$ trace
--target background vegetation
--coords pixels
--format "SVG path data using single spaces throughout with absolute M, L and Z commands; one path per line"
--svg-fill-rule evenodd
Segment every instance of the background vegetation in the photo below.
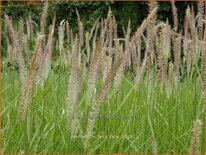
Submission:
M 73 30 L 77 30 L 77 23 L 75 9 L 76 7 L 78 10 L 82 21 L 86 30 L 91 28 L 96 19 L 100 16 L 105 17 L 107 16 L 109 5 L 117 21 L 119 35 L 123 35 L 122 26 L 126 27 L 130 19 L 131 21 L 131 29 L 132 33 L 138 27 L 136 26 L 141 24 L 144 18 L 146 18 L 148 11 L 147 2 L 50 2 L 50 7 L 48 11 L 48 22 L 50 24 L 55 13 L 57 18 L 57 23 L 61 23 L 59 22 L 63 19 L 68 20 L 71 24 Z M 12 17 L 13 19 L 18 21 L 21 17 L 23 18 L 28 17 L 29 13 L 34 21 L 39 22 L 39 18 L 40 18 L 43 7 L 43 3 L 39 2 L 3 2 L 2 9 L 2 17 L 6 14 Z M 163 2 L 159 3 L 158 14 L 157 20 L 164 21 L 168 19 L 170 24 L 173 24 L 172 10 L 171 6 L 169 2 Z M 197 3 L 193 2 L 175 2 L 178 11 L 179 21 L 179 26 L 181 30 L 183 24 L 185 13 L 187 6 L 194 7 L 195 11 L 197 11 Z
M 133 30 L 136 28 L 136 25 L 139 25 L 146 16 L 148 12 L 148 8 L 146 2 L 88 2 L 50 2 L 50 6 L 48 14 L 48 18 L 50 22 L 56 12 L 57 17 L 57 21 L 64 19 L 68 20 L 74 24 L 75 27 L 76 19 L 71 17 L 76 16 L 75 7 L 79 10 L 82 20 L 86 27 L 91 27 L 98 16 L 106 16 L 108 11 L 108 7 L 110 6 L 114 14 L 119 25 L 127 25 L 129 19 L 130 19 Z M 2 13 L 3 17 L 6 14 L 12 17 L 17 20 L 21 17 L 26 17 L 30 14 L 35 21 L 39 21 L 38 20 L 41 15 L 41 12 L 43 8 L 43 3 L 39 2 L 2 2 Z M 172 25 L 172 13 L 171 6 L 169 2 L 164 2 L 159 4 L 158 15 L 158 19 L 164 21 L 168 19 Z M 180 21 L 182 26 L 185 13 L 187 6 L 194 6 L 196 12 L 197 3 L 193 2 L 175 2 L 178 12 Z

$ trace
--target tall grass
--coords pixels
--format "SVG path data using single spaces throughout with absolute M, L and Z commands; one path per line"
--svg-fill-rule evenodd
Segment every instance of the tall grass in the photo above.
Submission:
M 47 12 L 50 4 L 45 3 L 39 25 L 32 21 L 32 17 L 20 20 L 17 27 L 13 26 L 11 18 L 4 16 L 9 35 L 7 39 L 7 63 L 17 68 L 13 70 L 9 66 L 4 66 L 3 75 L 3 95 L 4 101 L 2 114 L 3 118 L 3 153 L 195 153 L 204 153 L 204 127 L 203 84 L 203 71 L 204 63 L 202 58 L 204 54 L 204 20 L 203 1 L 198 2 L 198 11 L 196 15 L 193 9 L 188 7 L 185 14 L 184 29 L 178 28 L 178 15 L 175 3 L 171 0 L 174 24 L 172 27 L 168 21 L 157 22 L 158 2 L 152 1 L 148 4 L 149 10 L 148 16 L 137 28 L 135 32 L 131 34 L 130 20 L 124 34 L 124 39 L 118 36 L 116 20 L 110 7 L 106 18 L 99 17 L 89 31 L 85 31 L 79 12 L 76 10 L 78 30 L 77 35 L 71 28 L 69 22 L 64 20 L 55 29 L 55 16 L 51 25 L 47 26 Z M 52 56 L 53 51 L 59 51 L 58 59 Z M 57 30 L 58 37 L 55 41 L 54 34 Z

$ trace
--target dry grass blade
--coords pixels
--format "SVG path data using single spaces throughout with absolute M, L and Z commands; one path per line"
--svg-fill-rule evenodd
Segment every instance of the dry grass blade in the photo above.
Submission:
M 89 40 L 91 40 L 94 30 L 95 30 L 101 16 L 99 16 L 95 22 L 93 26 L 90 31 L 89 36 Z
M 78 64 L 78 55 L 80 54 L 79 51 L 79 40 L 76 36 L 74 43 L 73 47 L 72 45 L 72 50 L 71 67 L 70 71 L 71 70 L 69 78 L 68 87 L 67 105 L 67 112 L 69 124 L 69 128 L 71 133 L 71 135 L 75 135 L 77 131 L 78 117 L 77 119 L 78 113 L 78 98 L 80 91 L 79 71 Z
M 191 140 L 190 153 L 193 154 L 198 154 L 199 152 L 199 147 L 200 137 L 202 125 L 202 121 L 201 120 L 197 120 L 193 122 L 192 135 Z
M 85 40 L 87 53 L 87 62 L 89 62 L 90 56 L 90 45 L 89 32 L 86 32 L 85 36 Z
M 22 37 L 22 41 L 24 52 L 26 56 L 26 63 L 29 64 L 30 63 L 30 59 L 31 55 L 29 47 L 28 39 L 27 35 L 23 35 Z
M 29 30 L 31 38 L 29 38 L 33 40 L 34 33 L 33 29 L 34 30 L 33 22 L 31 16 L 32 15 L 29 15 L 28 22 L 29 26 Z
M 8 61 L 12 66 L 16 67 L 16 50 L 10 43 L 8 37 L 7 39 L 7 55 Z
M 155 27 L 156 23 L 156 17 L 157 12 L 155 11 L 153 16 L 148 23 L 147 28 L 147 43 L 146 48 L 147 60 L 146 65 L 147 63 L 147 73 L 149 76 L 149 72 L 150 73 L 155 60 L 154 46 L 155 36 L 155 32 L 153 28 Z M 151 0 L 149 4 L 148 3 L 149 7 L 149 12 L 152 13 L 155 9 L 157 6 L 157 4 L 155 0 Z
M 43 38 L 42 34 L 41 36 L 40 34 L 37 38 L 36 44 L 33 57 L 32 60 L 29 70 L 25 79 L 25 83 L 23 85 L 21 95 L 21 101 L 20 116 L 20 120 L 23 121 L 25 120 L 28 107 L 31 102 L 32 99 L 35 92 L 35 88 L 37 72 L 38 68 L 38 64 L 37 62 L 38 58 L 40 55 L 40 45 Z
M 174 26 L 174 30 L 177 31 L 178 29 L 178 19 L 177 8 L 176 8 L 174 0 L 170 0 L 171 2 L 172 8 L 173 18 Z
M 96 47 L 91 57 L 91 60 L 89 68 L 88 85 L 88 89 L 87 94 L 88 98 L 88 102 L 89 104 L 91 100 L 94 95 L 96 88 L 96 83 L 98 76 L 99 69 L 100 63 L 101 52 L 102 50 L 101 39 L 98 39 L 96 45 Z
M 48 2 L 46 2 L 44 7 L 43 10 L 40 21 L 40 30 L 42 34 L 45 34 L 46 18 L 47 18 L 48 6 Z
M 39 76 L 38 83 L 43 87 L 46 80 L 49 74 L 51 67 L 51 59 L 53 48 L 53 39 L 54 41 L 53 37 L 55 24 L 55 19 L 56 21 L 55 17 L 54 17 L 52 25 L 50 27 L 50 34 L 49 34 L 47 43 L 45 47 L 42 51 L 41 56 L 39 60 L 39 67 L 38 72 Z
M 84 42 L 84 29 L 82 21 L 81 21 L 79 13 L 77 9 L 76 10 L 78 24 L 79 36 L 80 47 L 81 46 L 83 46 Z
M 159 39 L 159 47 L 158 45 L 159 49 L 157 51 L 157 57 L 158 73 L 158 77 L 159 81 L 165 81 L 166 79 L 166 67 L 164 61 L 164 47 L 163 43 L 164 37 L 163 32 L 163 28 L 161 28 L 159 34 L 160 38 Z
M 150 21 L 151 20 L 155 18 L 157 10 L 157 6 L 156 8 L 153 8 L 155 9 L 151 11 L 151 12 L 147 17 L 142 23 L 140 26 L 141 27 L 138 27 L 133 37 L 132 38 L 131 44 L 132 43 L 133 45 L 136 41 L 137 43 L 137 40 L 141 35 L 147 26 Z
M 107 94 L 109 87 L 110 84 L 116 75 L 117 72 L 119 68 L 123 62 L 123 57 L 121 57 L 114 65 L 111 70 L 108 74 L 104 83 L 100 91 L 97 95 L 95 99 L 94 99 L 90 109 L 88 119 L 86 133 L 86 137 L 84 145 L 85 150 L 87 150 L 89 145 L 89 141 L 93 134 L 93 128 L 94 130 L 96 120 L 99 114 L 100 107 L 103 102 L 104 102 L 107 97 Z
M 110 8 L 109 7 L 109 11 L 107 19 L 108 23 L 107 22 L 108 26 L 108 30 L 107 33 L 108 31 L 107 37 L 108 35 L 107 41 L 108 39 L 109 48 L 112 48 L 113 42 L 113 35 L 114 31 L 113 27 L 114 23 L 113 25 L 112 12 Z
M 65 50 L 63 45 L 64 45 L 65 30 L 65 24 L 64 19 L 62 22 L 61 20 L 60 26 L 58 28 L 58 45 L 59 53 L 61 60 L 63 59 L 64 61 L 65 57 L 64 54 L 65 56 Z
M 11 23 L 8 16 L 6 14 L 5 18 L 5 22 L 8 27 L 8 30 L 10 34 L 10 37 L 12 41 L 13 47 L 16 49 L 17 53 L 17 61 L 19 69 L 20 77 L 22 85 L 24 84 L 25 72 L 25 64 L 24 60 L 20 46 L 18 38 L 16 32 L 15 32 Z
M 106 78 L 107 75 L 111 69 L 112 65 L 112 57 L 110 56 L 104 56 L 106 55 L 102 56 L 103 61 L 102 62 L 103 72 L 103 76 L 102 81 L 104 82 Z

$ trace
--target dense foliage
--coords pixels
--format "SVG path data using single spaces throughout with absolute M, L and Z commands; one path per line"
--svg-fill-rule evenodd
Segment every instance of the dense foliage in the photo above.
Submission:
M 128 21 L 131 20 L 131 33 L 135 32 L 137 26 L 141 24 L 143 20 L 147 16 L 148 12 L 148 7 L 146 2 L 50 2 L 49 7 L 47 21 L 48 25 L 52 23 L 52 19 L 55 14 L 57 19 L 56 26 L 57 28 L 59 23 L 60 23 L 62 19 L 68 20 L 73 30 L 76 32 L 78 31 L 77 24 L 76 14 L 75 9 L 78 8 L 82 21 L 84 25 L 84 30 L 90 30 L 95 21 L 99 16 L 106 18 L 109 7 L 110 7 L 116 19 L 118 27 L 118 36 L 123 37 L 123 28 L 127 27 Z M 23 18 L 24 19 L 30 15 L 31 15 L 33 21 L 38 23 L 40 18 L 43 7 L 44 6 L 42 2 L 14 2 L 8 1 L 10 2 L 2 2 L 2 18 L 4 15 L 8 15 L 12 17 L 14 23 L 18 23 L 19 19 Z M 168 2 L 164 2 L 159 4 L 157 20 L 161 21 L 165 21 L 168 19 L 170 24 L 173 25 L 171 4 Z M 182 30 L 185 13 L 187 6 L 193 6 L 196 13 L 197 3 L 193 2 L 176 2 L 176 6 L 178 10 L 179 22 L 179 28 Z M 4 31 L 3 33 L 2 45 L 3 51 L 3 56 L 5 56 L 5 51 L 6 41 Z M 2 23 L 4 28 L 4 21 L 3 23 Z
M 131 27 L 132 33 L 136 28 L 136 26 L 141 24 L 143 19 L 145 18 L 148 12 L 148 7 L 146 2 L 50 2 L 50 6 L 48 14 L 48 21 L 50 24 L 55 13 L 57 18 L 57 24 L 63 19 L 67 20 L 71 23 L 74 30 L 77 24 L 75 9 L 76 8 L 78 9 L 85 28 L 86 29 L 91 28 L 96 19 L 100 16 L 106 17 L 108 11 L 109 5 L 117 21 L 119 33 L 122 34 L 122 26 L 126 27 L 130 19 L 131 21 Z M 43 7 L 43 3 L 39 2 L 3 2 L 2 9 L 2 13 L 3 17 L 6 14 L 17 20 L 23 17 L 27 17 L 30 13 L 34 21 L 39 21 L 41 11 Z M 171 25 L 173 23 L 172 18 L 172 13 L 171 6 L 169 2 L 164 2 L 159 4 L 158 13 L 158 20 L 165 21 L 168 19 Z M 196 3 L 192 2 L 176 2 L 176 6 L 178 10 L 179 18 L 179 24 L 180 28 L 182 27 L 187 6 L 194 6 L 196 9 Z

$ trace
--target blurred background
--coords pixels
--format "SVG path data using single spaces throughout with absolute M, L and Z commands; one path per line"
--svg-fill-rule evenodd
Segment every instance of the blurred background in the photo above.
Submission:
M 118 27 L 117 26 L 118 32 L 118 36 L 121 37 L 123 36 L 123 27 L 126 28 L 130 19 L 131 25 L 131 36 L 135 32 L 136 28 L 142 23 L 143 19 L 147 17 L 148 13 L 148 9 L 147 2 L 140 1 L 132 2 L 116 2 L 112 1 L 102 2 L 90 2 L 92 1 L 84 2 L 77 2 L 79 1 L 71 2 L 64 2 L 57 1 L 53 2 L 49 2 L 49 7 L 47 19 L 47 25 L 50 25 L 55 14 L 56 14 L 56 28 L 58 27 L 60 22 L 64 19 L 68 21 L 73 31 L 73 32 L 77 32 L 78 28 L 77 23 L 77 17 L 75 9 L 77 8 L 84 26 L 84 30 L 86 31 L 90 30 L 96 20 L 99 16 L 106 17 L 110 6 L 112 12 L 116 19 Z M 12 17 L 12 21 L 14 25 L 18 23 L 20 18 L 26 19 L 30 14 L 33 20 L 39 25 L 41 14 L 44 4 L 45 3 L 41 1 L 37 2 L 32 1 L 22 2 L 11 2 L 13 1 L 2 2 L 2 33 L 3 31 L 2 48 L 6 43 L 6 39 L 4 39 L 4 15 L 6 14 Z M 159 2 L 158 15 L 158 21 L 165 21 L 168 19 L 170 25 L 173 25 L 173 19 L 171 5 L 170 1 L 166 1 L 164 2 Z M 180 2 L 175 2 L 178 12 L 179 29 L 182 29 L 184 22 L 185 11 L 188 5 L 194 8 L 194 12 L 197 13 L 197 2 L 188 2 L 182 1 Z M 2 51 L 5 55 L 4 49 Z
M 114 14 L 119 26 L 119 33 L 121 36 L 122 30 L 122 26 L 126 27 L 130 19 L 131 21 L 131 27 L 134 31 L 136 28 L 148 14 L 147 2 L 88 2 L 61 2 L 55 1 L 57 2 L 49 2 L 49 7 L 48 22 L 51 22 L 54 15 L 56 13 L 57 21 L 57 25 L 61 20 L 65 19 L 69 21 L 74 30 L 76 30 L 77 23 L 76 18 L 75 8 L 77 8 L 79 12 L 84 25 L 85 30 L 90 29 L 93 24 L 98 17 L 101 16 L 105 17 L 107 15 L 109 7 L 110 6 L 113 13 Z M 39 22 L 40 17 L 44 2 L 38 1 L 40 2 L 13 2 L 9 1 L 7 2 L 2 2 L 2 17 L 6 14 L 10 16 L 15 20 L 19 20 L 21 17 L 26 18 L 30 13 L 34 21 Z M 171 25 L 173 21 L 171 6 L 169 1 L 166 2 L 160 2 L 158 12 L 158 20 L 165 21 L 168 19 Z M 180 26 L 181 27 L 183 23 L 184 19 L 185 10 L 188 5 L 192 7 L 193 5 L 195 12 L 197 7 L 197 2 L 187 2 L 181 1 L 183 2 L 175 2 L 178 11 Z

